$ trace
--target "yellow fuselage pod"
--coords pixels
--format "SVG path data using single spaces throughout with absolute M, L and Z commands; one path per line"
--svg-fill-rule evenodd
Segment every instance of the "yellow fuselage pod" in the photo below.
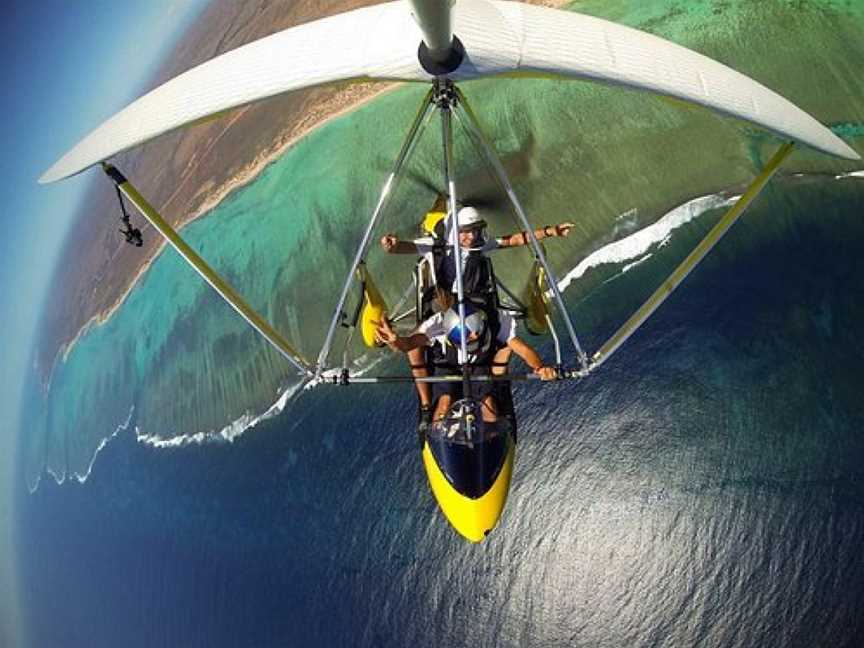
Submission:
M 515 454 L 515 443 L 511 435 L 507 434 L 507 450 L 497 474 L 488 489 L 474 497 L 467 496 L 457 490 L 441 469 L 430 447 L 428 439 L 423 444 L 422 456 L 431 489 L 443 513 L 454 529 L 471 542 L 480 543 L 496 525 L 502 513 L 509 491 Z

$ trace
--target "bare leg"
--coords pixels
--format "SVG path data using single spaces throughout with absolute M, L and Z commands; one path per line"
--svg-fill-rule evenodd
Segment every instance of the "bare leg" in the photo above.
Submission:
M 492 371 L 490 372 L 494 375 L 502 375 L 506 373 L 509 360 L 512 350 L 508 347 L 504 347 L 496 352 L 493 358 Z
M 429 374 L 424 359 L 423 348 L 418 347 L 407 352 L 408 361 L 411 368 L 412 376 L 416 378 L 421 377 L 427 377 Z M 416 387 L 422 408 L 429 408 L 431 404 L 431 385 L 428 383 L 415 382 Z
M 493 423 L 497 422 L 497 416 L 498 412 L 497 408 L 497 404 L 494 397 L 490 394 L 485 397 L 482 402 L 481 411 L 482 420 L 487 423 Z
M 433 420 L 437 421 L 444 418 L 449 410 L 453 400 L 449 394 L 443 394 L 439 398 L 434 411 Z
M 492 363 L 491 372 L 494 375 L 504 375 L 507 370 L 507 366 L 512 350 L 508 347 L 504 347 L 495 353 Z M 498 417 L 498 410 L 497 403 L 494 397 L 490 394 L 482 401 L 482 417 L 484 422 L 493 423 L 497 421 Z

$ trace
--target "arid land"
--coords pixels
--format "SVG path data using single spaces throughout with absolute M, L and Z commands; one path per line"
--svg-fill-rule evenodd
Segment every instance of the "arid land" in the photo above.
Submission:
M 210 122 L 171 133 L 115 158 L 114 162 L 174 228 L 181 227 L 210 210 L 234 189 L 254 179 L 267 164 L 316 127 L 395 87 L 393 83 L 361 83 L 323 86 L 293 93 L 237 109 Z M 75 342 L 89 327 L 105 321 L 118 308 L 164 246 L 164 240 L 130 207 L 133 224 L 142 230 L 145 245 L 140 249 L 126 245 L 119 231 L 120 210 L 112 183 L 94 173 L 94 180 L 78 211 L 54 273 L 53 289 L 46 302 L 36 363 L 47 387 L 55 359 L 71 350 Z M 314 0 L 257 0 L 241 3 L 230 0 L 213 0 L 177 45 L 149 87 L 142 89 L 142 94 L 181 73 L 227 51 L 295 25 L 372 4 L 373 0 L 332 0 L 325 3 Z M 540 0 L 531 3 L 559 7 L 567 2 Z

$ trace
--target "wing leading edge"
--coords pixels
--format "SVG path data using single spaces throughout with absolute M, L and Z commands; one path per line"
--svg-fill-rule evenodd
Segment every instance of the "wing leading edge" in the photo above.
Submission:
M 450 78 L 459 81 L 498 75 L 536 74 L 597 81 L 670 96 L 744 120 L 828 154 L 849 159 L 861 159 L 855 151 L 814 118 L 767 87 L 707 57 L 650 34 L 586 15 L 511 2 L 491 0 L 458 0 L 453 10 L 454 32 L 465 46 L 466 57 Z M 291 91 L 334 82 L 374 80 L 428 82 L 434 78 L 421 67 L 416 56 L 422 34 L 404 0 L 352 11 L 284 30 L 221 55 L 186 72 L 147 93 L 94 129 L 39 178 L 41 184 L 61 180 L 155 137 L 231 109 Z

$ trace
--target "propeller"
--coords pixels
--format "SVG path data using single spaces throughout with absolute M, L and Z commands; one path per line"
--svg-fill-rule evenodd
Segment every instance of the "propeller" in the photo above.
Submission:
M 479 166 L 455 178 L 455 182 L 457 199 L 460 203 L 473 206 L 483 211 L 504 212 L 509 211 L 509 200 L 492 172 L 482 161 Z M 529 133 L 521 147 L 517 150 L 500 157 L 508 178 L 517 179 L 529 177 L 532 171 L 532 162 L 536 147 L 535 137 Z M 435 181 L 431 180 L 429 171 L 414 167 L 404 171 L 406 181 L 415 184 L 433 194 L 446 195 L 446 191 L 443 185 L 443 178 L 439 178 Z

